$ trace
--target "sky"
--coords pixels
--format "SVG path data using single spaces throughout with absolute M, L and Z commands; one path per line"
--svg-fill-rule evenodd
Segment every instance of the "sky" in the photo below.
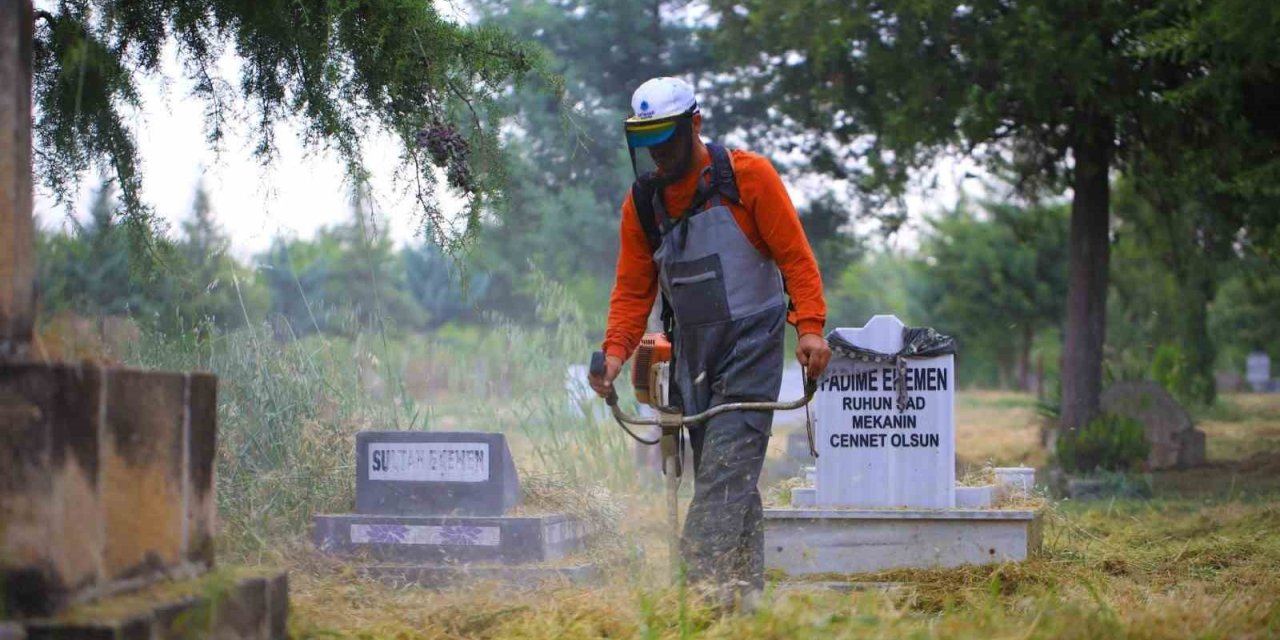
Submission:
M 166 48 L 165 78 L 151 77 L 139 81 L 143 109 L 131 114 L 130 123 L 135 134 L 142 166 L 143 196 L 174 235 L 179 232 L 181 222 L 189 219 L 195 190 L 202 181 L 209 195 L 216 220 L 230 236 L 233 254 L 242 260 L 267 248 L 275 236 L 311 237 L 319 228 L 351 219 L 351 191 L 336 153 L 307 151 L 301 143 L 296 122 L 277 127 L 278 157 L 266 167 L 252 157 L 253 137 L 241 119 L 229 119 L 230 131 L 219 152 L 210 148 L 205 139 L 203 103 L 189 96 L 192 83 L 181 76 L 173 46 Z M 396 169 L 396 146 L 386 136 L 366 140 L 365 158 L 373 174 L 375 214 L 379 223 L 387 224 L 399 243 L 416 238 L 412 200 L 400 193 L 391 177 Z M 55 202 L 50 192 L 37 183 L 34 213 L 44 229 L 67 225 L 68 208 Z M 78 201 L 70 211 L 82 217 L 101 178 L 94 172 L 84 176 Z M 222 66 L 222 77 L 233 82 L 238 78 L 234 56 L 225 57 Z
M 195 188 L 202 183 L 208 192 L 215 218 L 230 237 L 232 254 L 244 261 L 265 250 L 276 236 L 310 238 L 322 227 L 343 223 L 351 218 L 351 194 L 337 153 L 304 149 L 296 122 L 279 124 L 275 135 L 279 155 L 266 167 L 252 156 L 254 137 L 242 118 L 228 118 L 228 134 L 218 151 L 206 143 L 202 102 L 190 96 L 193 83 L 184 77 L 173 45 L 166 47 L 162 74 L 138 80 L 143 106 L 129 115 L 142 161 L 143 196 L 175 238 L 190 215 Z M 374 136 L 365 141 L 365 162 L 372 175 L 372 209 L 377 224 L 386 225 L 397 245 L 420 241 L 415 201 L 393 177 L 398 166 L 396 144 L 389 136 Z M 947 159 L 934 168 L 939 184 L 934 190 L 915 189 L 906 197 L 911 219 L 906 229 L 884 244 L 902 250 L 914 246 L 924 216 L 954 205 L 961 186 L 971 189 L 975 186 L 962 178 L 966 172 L 978 173 L 971 163 Z M 69 208 L 55 202 L 50 192 L 37 181 L 34 210 L 38 224 L 47 229 L 69 227 L 68 214 L 83 218 L 101 177 L 92 172 L 83 177 L 78 201 Z M 798 205 L 829 184 L 817 177 L 787 184 Z M 238 81 L 238 61 L 229 53 L 219 63 L 220 78 L 235 85 Z M 854 225 L 861 234 L 873 231 L 875 225 L 866 222 Z M 456 198 L 443 197 L 446 209 L 460 209 Z

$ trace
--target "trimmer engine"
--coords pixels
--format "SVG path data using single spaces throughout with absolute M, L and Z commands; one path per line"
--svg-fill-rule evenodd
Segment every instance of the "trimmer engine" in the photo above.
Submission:
M 670 365 L 673 351 L 671 343 L 663 333 L 648 333 L 643 336 L 633 358 L 632 380 L 637 400 L 642 403 L 658 409 L 669 407 Z

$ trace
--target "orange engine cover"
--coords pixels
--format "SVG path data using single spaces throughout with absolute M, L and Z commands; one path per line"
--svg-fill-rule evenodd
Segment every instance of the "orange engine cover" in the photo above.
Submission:
M 653 395 L 655 390 L 656 380 L 653 374 L 656 364 L 670 362 L 672 358 L 672 344 L 663 333 L 649 333 L 644 335 L 635 353 L 633 361 L 632 380 L 637 400 L 645 405 L 656 406 L 656 399 Z

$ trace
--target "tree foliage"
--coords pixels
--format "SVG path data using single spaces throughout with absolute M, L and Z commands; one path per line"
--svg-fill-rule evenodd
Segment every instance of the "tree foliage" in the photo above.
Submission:
M 644 81 L 657 75 L 689 76 L 711 67 L 708 51 L 693 25 L 680 22 L 675 15 L 686 2 L 603 0 L 520 0 L 515 2 L 484 0 L 476 3 L 485 23 L 545 47 L 549 69 L 564 80 L 564 102 L 574 106 L 568 114 L 557 109 L 557 96 L 536 82 L 514 92 L 507 103 L 513 115 L 508 158 L 508 197 L 496 216 L 486 224 L 475 262 L 493 276 L 488 305 L 508 316 L 529 319 L 533 301 L 527 276 L 531 264 L 554 280 L 565 283 L 580 301 L 598 300 L 607 295 L 616 258 L 618 211 L 632 179 L 620 122 L 628 115 L 632 91 Z
M 963 346 L 960 361 L 971 360 L 995 363 L 1002 385 L 1028 388 L 1032 372 L 1031 352 L 1040 331 L 1060 328 L 1065 314 L 1067 208 L 1060 205 L 1021 206 L 989 203 L 976 208 L 963 200 L 954 211 L 933 221 L 920 249 L 923 303 L 932 321 L 940 330 L 960 337 Z
M 1258 138 L 1275 140 L 1274 127 L 1255 115 L 1277 106 L 1274 11 L 1243 0 L 1196 2 L 1164 0 L 1140 6 L 1118 0 L 1008 2 L 941 0 L 843 3 L 832 0 L 713 0 L 721 49 L 744 69 L 731 80 L 742 107 L 783 146 L 802 151 L 816 169 L 851 180 L 892 227 L 902 220 L 899 200 L 914 171 L 932 166 L 941 155 L 959 153 L 975 157 L 994 170 L 1013 176 L 1023 192 L 1073 188 L 1069 291 L 1063 378 L 1063 423 L 1075 429 L 1097 412 L 1106 312 L 1110 173 L 1113 168 L 1132 173 L 1138 182 L 1159 173 L 1243 187 L 1232 191 L 1246 198 L 1268 181 L 1255 179 L 1259 154 L 1272 156 L 1262 166 L 1273 166 L 1275 147 L 1258 146 Z
M 106 168 L 119 185 L 125 216 L 135 240 L 147 240 L 152 214 L 144 198 L 134 131 L 125 114 L 139 105 L 138 78 L 162 73 L 165 47 L 174 46 L 186 76 L 194 82 L 193 96 L 205 105 L 205 131 L 209 144 L 218 146 L 234 121 L 248 122 L 256 138 L 255 155 L 266 163 L 275 154 L 277 125 L 287 121 L 301 123 L 303 141 L 310 147 L 336 150 L 346 165 L 349 178 L 358 185 L 366 180 L 361 140 L 374 130 L 387 132 L 400 142 L 401 160 L 423 213 L 445 242 L 448 229 L 435 194 L 437 167 L 446 175 L 447 184 L 470 202 L 470 228 L 473 232 L 485 197 L 494 193 L 502 177 L 492 110 L 498 93 L 544 68 L 537 49 L 492 26 L 464 27 L 443 17 L 430 0 L 376 3 L 339 0 L 192 1 L 61 0 L 50 10 L 37 12 L 34 49 L 35 153 L 37 174 L 65 202 L 81 174 L 95 164 Z M 218 76 L 218 61 L 227 52 L 242 62 L 238 83 Z M 417 138 L 447 140 L 458 150 L 420 149 Z

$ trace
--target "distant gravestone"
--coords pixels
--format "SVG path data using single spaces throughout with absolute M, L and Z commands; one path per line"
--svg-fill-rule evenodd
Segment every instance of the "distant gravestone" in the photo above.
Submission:
M 815 503 L 820 506 L 950 508 L 955 506 L 954 355 L 908 360 L 900 379 L 894 362 L 868 362 L 842 357 L 833 358 L 820 385 L 815 404 L 817 462 Z M 897 354 L 903 347 L 903 324 L 895 316 L 877 315 L 860 329 L 836 329 L 838 334 L 856 347 L 886 354 Z M 898 393 L 897 384 L 906 386 L 905 398 Z
M 1254 392 L 1264 392 L 1270 390 L 1271 372 L 1271 365 L 1269 355 L 1264 352 L 1254 352 L 1247 355 L 1246 368 L 1246 380 Z
M 1195 429 L 1192 418 L 1163 387 L 1151 381 L 1123 381 L 1114 384 L 1103 391 L 1100 397 L 1100 406 L 1103 412 L 1129 417 L 1143 424 L 1145 435 L 1150 447 L 1147 463 L 1150 469 L 1163 469 L 1204 465 L 1205 461 L 1205 434 Z
M 356 508 L 361 514 L 501 516 L 519 503 L 521 492 L 514 464 L 504 435 L 496 433 L 395 431 L 391 432 L 360 432 L 356 436 L 357 465 Z

